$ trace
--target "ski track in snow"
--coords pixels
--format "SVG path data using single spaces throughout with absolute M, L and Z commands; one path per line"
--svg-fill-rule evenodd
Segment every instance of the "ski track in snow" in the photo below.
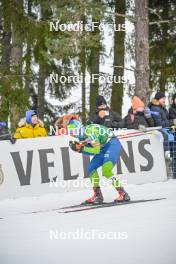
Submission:
M 91 190 L 84 190 L 59 194 L 49 194 L 39 197 L 29 197 L 0 201 L 0 264 L 29 264 L 33 263 L 52 264 L 59 263 L 63 264 L 72 263 L 82 263 L 86 264 L 90 263 L 113 264 L 121 263 L 126 264 L 147 264 L 151 263 L 160 264 L 176 264 L 176 180 L 170 180 L 166 182 L 138 185 L 129 185 L 127 190 L 133 200 L 144 199 L 167 198 L 162 200 L 153 202 L 134 204 L 116 207 L 104 208 L 97 210 L 84 211 L 73 214 L 60 214 L 55 211 L 51 211 L 51 209 L 77 204 L 85 200 L 90 194 Z M 127 235 L 127 239 L 102 239 L 98 238 L 92 239 L 50 239 L 50 230 L 61 232 L 69 232 L 73 231 L 88 232 L 93 230 L 97 232 L 104 232 L 106 235 L 109 231 L 119 233 L 125 232 Z M 112 201 L 117 193 L 112 188 L 108 187 L 103 189 L 104 197 L 106 201 Z M 35 214 L 30 213 L 37 210 L 48 210 L 48 211 Z

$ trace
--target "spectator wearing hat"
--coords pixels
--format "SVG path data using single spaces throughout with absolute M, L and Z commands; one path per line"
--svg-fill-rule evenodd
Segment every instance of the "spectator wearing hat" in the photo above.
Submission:
M 18 127 L 15 133 L 14 138 L 19 139 L 31 138 L 42 137 L 46 137 L 47 135 L 46 129 L 44 127 L 44 123 L 39 119 L 35 110 L 30 110 L 26 112 L 26 117 L 20 120 Z
M 137 129 L 149 127 L 153 127 L 154 125 L 154 121 L 151 115 L 150 110 L 149 108 L 145 108 L 145 106 L 143 102 L 139 97 L 135 96 L 134 96 L 132 100 L 132 107 L 129 109 L 128 114 L 124 119 L 124 127 L 130 129 Z
M 119 114 L 112 111 L 107 105 L 107 103 L 104 97 L 100 95 L 99 94 L 96 98 L 96 102 L 95 109 L 94 113 L 92 113 L 87 123 L 90 124 L 98 124 L 103 125 L 109 128 L 122 128 L 123 126 L 123 121 Z
M 155 122 L 155 126 L 160 126 L 164 128 L 165 127 L 169 127 L 175 124 L 176 124 L 176 120 L 172 119 L 169 119 L 169 113 L 166 108 L 165 104 L 166 98 L 165 94 L 162 92 L 160 91 L 156 93 L 154 98 L 150 104 L 149 106 L 151 111 L 157 112 L 160 114 L 158 115 L 154 115 L 153 118 Z

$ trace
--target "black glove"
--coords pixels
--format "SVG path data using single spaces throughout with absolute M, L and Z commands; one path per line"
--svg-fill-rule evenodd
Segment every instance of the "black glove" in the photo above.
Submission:
M 73 141 L 69 141 L 69 145 L 72 150 L 78 152 L 82 152 L 84 147 L 85 146 L 79 143 L 80 142 Z
M 7 140 L 8 140 L 12 143 L 10 144 L 15 144 L 16 142 L 16 138 L 14 138 L 10 133 L 7 138 Z
M 10 137 L 10 140 L 11 144 L 15 144 L 16 142 L 16 138 L 12 137 Z

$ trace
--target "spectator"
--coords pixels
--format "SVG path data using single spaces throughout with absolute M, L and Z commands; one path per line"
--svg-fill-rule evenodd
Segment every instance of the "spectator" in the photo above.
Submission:
M 130 129 L 138 129 L 141 127 L 145 128 L 146 127 L 153 127 L 154 125 L 154 121 L 151 115 L 149 108 L 145 108 L 145 106 L 143 102 L 139 97 L 135 96 L 134 96 L 132 100 L 132 106 L 129 110 L 128 114 L 124 119 L 124 127 Z
M 173 96 L 172 100 L 172 104 L 170 108 L 169 109 L 169 119 L 172 119 L 170 120 L 175 119 L 176 119 L 176 92 Z
M 13 145 L 16 141 L 16 138 L 15 140 L 9 131 L 8 127 L 8 123 L 6 122 L 0 122 L 0 141 L 5 140 L 10 140 L 10 141 Z
M 19 126 L 16 131 L 14 137 L 17 139 L 33 138 L 38 137 L 46 137 L 47 135 L 47 133 L 44 127 L 44 125 L 42 121 L 38 119 L 38 117 L 36 111 L 32 110 L 30 110 L 26 112 L 26 117 L 20 120 L 19 125 Z
M 171 142 L 170 147 L 170 151 L 172 159 L 172 166 L 173 178 L 176 178 L 176 125 L 172 132 L 174 136 L 174 140 L 175 141 Z M 172 104 L 169 110 L 169 118 L 172 119 L 176 119 L 176 92 L 173 96 Z
M 7 122 L 0 122 L 0 140 L 8 140 L 9 138 L 9 133 L 8 129 Z
M 169 119 L 169 113 L 166 108 L 165 103 L 166 98 L 164 93 L 160 91 L 156 93 L 154 98 L 149 106 L 151 110 L 152 111 L 157 112 L 159 113 L 158 117 L 157 115 L 153 115 L 154 120 L 155 122 L 155 126 L 160 126 L 162 127 L 161 132 L 163 134 L 164 142 L 164 150 L 172 152 L 172 146 L 174 141 L 174 137 L 172 133 L 170 131 L 170 127 L 172 127 L 175 123 L 176 125 L 176 119 Z
M 69 119 L 70 122 L 71 119 L 78 120 L 79 120 L 79 119 L 78 115 L 74 114 L 68 114 L 70 115 L 65 115 L 57 119 L 55 123 L 56 132 L 55 133 L 56 136 L 64 135 L 68 135 L 67 127 L 66 125 Z
M 158 115 L 153 115 L 153 118 L 155 122 L 155 126 L 168 127 L 172 126 L 176 120 L 174 121 L 173 119 L 169 120 L 169 114 L 165 106 L 165 95 L 164 93 L 159 91 L 159 92 L 156 93 L 154 98 L 150 104 L 149 106 L 151 110 L 152 111 L 157 112 L 160 114 Z
M 95 111 L 90 117 L 90 118 L 87 123 L 90 124 L 98 124 L 103 125 L 110 128 L 121 128 L 123 127 L 123 123 L 122 119 L 119 114 L 116 113 L 111 110 L 107 105 L 107 103 L 104 97 L 100 95 L 96 97 L 96 104 Z

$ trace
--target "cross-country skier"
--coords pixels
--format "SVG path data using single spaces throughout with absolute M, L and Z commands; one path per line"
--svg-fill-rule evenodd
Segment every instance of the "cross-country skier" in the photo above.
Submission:
M 70 145 L 71 149 L 79 153 L 82 153 L 86 155 L 90 155 L 94 156 L 91 161 L 88 167 L 88 173 L 90 177 L 93 187 L 93 196 L 85 201 L 85 202 L 89 204 L 93 204 L 102 203 L 104 199 L 100 187 L 100 181 L 97 169 L 102 166 L 102 175 L 111 180 L 113 185 L 117 191 L 119 195 L 114 201 L 119 202 L 129 201 L 130 199 L 129 195 L 124 189 L 121 184 L 120 180 L 115 177 L 112 170 L 116 164 L 119 159 L 121 149 L 121 145 L 118 139 L 114 136 L 109 136 L 109 129 L 104 126 L 95 124 L 91 124 L 85 127 L 82 124 L 75 115 L 66 115 L 60 119 L 59 124 L 60 135 L 63 134 L 67 134 L 74 137 L 79 141 L 70 141 Z M 62 128 L 66 130 L 66 131 L 63 130 L 62 134 Z

